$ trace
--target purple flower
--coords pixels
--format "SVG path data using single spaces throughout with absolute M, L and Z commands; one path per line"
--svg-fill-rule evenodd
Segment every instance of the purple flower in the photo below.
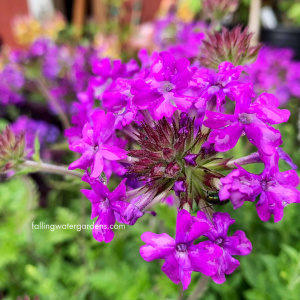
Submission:
M 196 220 L 190 215 L 191 214 L 184 209 L 178 212 L 176 227 L 176 238 L 174 239 L 165 233 L 157 234 L 150 232 L 143 233 L 141 239 L 147 244 L 140 247 L 140 253 L 143 259 L 147 261 L 151 261 L 157 259 L 166 259 L 162 267 L 162 271 L 176 284 L 182 282 L 183 288 L 185 291 L 190 283 L 192 271 L 200 272 L 207 276 L 210 276 L 216 273 L 217 269 L 216 259 L 222 255 L 222 251 L 219 246 L 209 242 L 201 242 L 195 245 L 193 244 L 195 240 L 209 231 L 211 227 L 206 220 Z
M 218 212 L 213 214 L 212 221 L 213 226 L 210 231 L 204 234 L 204 236 L 208 237 L 209 241 L 206 242 L 208 246 L 218 245 L 222 251 L 222 255 L 216 259 L 216 264 L 218 265 L 217 272 L 211 276 L 212 280 L 217 283 L 220 284 L 226 281 L 225 274 L 230 274 L 240 265 L 239 261 L 232 257 L 232 255 L 247 255 L 251 252 L 252 248 L 251 242 L 247 239 L 245 233 L 240 230 L 236 231 L 232 236 L 228 236 L 228 227 L 236 221 L 230 218 L 230 215 L 227 213 L 222 213 Z M 204 212 L 198 211 L 196 219 L 202 222 L 208 221 L 207 217 L 206 217 Z
M 190 23 L 184 22 L 175 16 L 174 12 L 170 12 L 162 19 L 157 20 L 154 24 L 154 41 L 157 46 L 162 50 L 168 51 L 176 58 L 186 57 L 187 58 L 192 58 L 197 57 L 199 53 L 200 47 L 205 36 L 204 32 L 207 28 L 204 22 L 194 22 Z
M 238 169 L 233 171 L 224 178 L 221 179 L 222 187 L 219 193 L 220 200 L 230 199 L 235 209 L 241 207 L 245 201 L 255 202 L 256 197 L 260 195 L 260 197 L 256 205 L 258 215 L 262 221 L 268 221 L 273 213 L 275 223 L 281 220 L 283 216 L 283 210 L 286 205 L 290 203 L 300 203 L 300 191 L 295 188 L 299 185 L 299 178 L 295 170 L 291 170 L 283 172 L 279 172 L 278 163 L 278 153 L 268 159 L 264 159 L 267 163 L 263 172 L 258 175 L 250 173 L 238 165 Z
M 114 146 L 108 144 L 109 140 L 112 135 L 114 131 L 115 118 L 112 113 L 105 114 L 105 112 L 100 110 L 96 110 L 91 116 L 93 123 L 93 127 L 87 122 L 84 127 L 82 132 L 83 138 L 77 141 L 70 145 L 70 150 L 83 154 L 80 158 L 72 163 L 69 167 L 69 169 L 73 169 L 80 168 L 85 170 L 89 167 L 91 167 L 91 178 L 96 178 L 102 173 L 104 165 L 103 159 L 112 160 L 118 160 L 126 158 L 126 151 L 118 147 Z
M 82 179 L 87 182 L 92 186 L 92 190 L 86 190 L 84 189 L 80 191 L 88 198 L 92 205 L 91 219 L 97 217 L 97 220 L 94 226 L 93 231 L 93 235 L 96 240 L 100 242 L 104 241 L 104 242 L 108 243 L 112 240 L 114 236 L 113 227 L 116 221 L 116 219 L 124 223 L 129 224 L 123 217 L 123 213 L 127 210 L 133 205 L 125 201 L 126 195 L 126 188 L 125 183 L 126 179 L 123 180 L 113 192 L 110 192 L 108 188 L 97 179 L 95 180 L 90 180 L 86 174 Z
M 245 82 L 252 82 L 255 92 L 260 93 L 265 92 L 269 92 L 275 95 L 279 99 L 280 105 L 284 105 L 291 97 L 291 95 L 300 96 L 299 81 L 299 68 L 298 63 L 292 60 L 293 56 L 293 51 L 290 49 L 278 49 L 264 46 L 259 52 L 257 60 L 246 68 L 247 76 L 243 77 Z
M 53 41 L 49 40 L 51 39 L 43 38 L 39 38 L 32 44 L 29 50 L 29 53 L 32 58 L 35 58 L 43 56 L 46 54 L 49 48 L 53 47 Z
M 4 105 L 18 103 L 22 101 L 23 97 L 20 90 L 21 90 L 25 83 L 25 79 L 24 76 L 18 68 L 10 64 L 9 64 L 1 71 L 0 76 L 0 105 Z
M 117 79 L 115 83 L 110 88 L 108 91 L 104 92 L 102 99 L 102 103 L 105 108 L 110 112 L 114 113 L 116 116 L 116 128 L 119 129 L 129 124 L 133 121 L 135 117 L 137 112 L 137 108 L 132 104 L 132 96 L 130 92 L 130 85 L 128 80 L 124 79 Z
M 42 121 L 33 120 L 25 116 L 20 116 L 11 126 L 14 133 L 19 134 L 25 131 L 25 142 L 26 156 L 31 157 L 34 153 L 34 148 L 36 136 L 40 143 L 41 151 L 46 150 L 46 144 L 49 143 L 49 144 L 54 143 L 57 139 L 59 135 L 59 130 L 54 126 Z M 42 152 L 43 155 L 47 153 Z
M 214 71 L 206 69 L 200 69 L 195 75 L 193 80 L 195 84 L 200 90 L 199 98 L 195 104 L 195 108 L 202 108 L 206 106 L 207 101 L 215 101 L 209 107 L 216 107 L 217 110 L 220 110 L 222 104 L 224 104 L 226 96 L 230 98 L 234 97 L 238 97 L 244 90 L 244 84 L 238 81 L 240 75 L 244 68 L 240 66 L 235 67 L 232 63 L 228 62 L 224 62 L 219 65 L 219 73 L 215 73 Z
M 185 111 L 191 106 L 195 98 L 187 95 L 183 92 L 189 87 L 189 83 L 197 68 L 190 68 L 188 59 L 182 58 L 176 61 L 175 60 L 172 55 L 167 52 L 161 52 L 159 55 L 159 59 L 152 64 L 150 74 L 144 79 L 137 79 L 133 84 L 131 88 L 131 94 L 134 95 L 132 103 L 140 109 L 148 109 L 156 120 L 166 117 L 171 117 L 177 109 Z
M 241 135 L 245 132 L 250 142 L 258 148 L 265 155 L 271 155 L 275 152 L 277 147 L 282 143 L 280 131 L 270 126 L 269 124 L 279 124 L 288 120 L 290 113 L 288 110 L 277 108 L 279 103 L 276 97 L 270 94 L 265 93 L 259 96 L 255 102 L 251 103 L 251 97 L 252 91 L 248 88 L 243 95 L 236 100 L 236 106 L 234 115 L 227 115 L 217 112 L 207 111 L 206 115 L 208 119 L 203 122 L 204 125 L 215 130 L 213 130 L 209 137 L 209 143 L 215 143 L 215 149 L 222 152 L 227 151 L 234 147 L 238 141 Z
M 103 94 L 112 83 L 119 78 L 129 78 L 133 76 L 139 69 L 137 62 L 134 60 L 130 60 L 127 64 L 123 64 L 121 60 L 116 60 L 112 61 L 108 58 L 104 58 L 100 60 L 96 58 L 92 62 L 92 68 L 93 72 L 96 76 L 92 77 L 90 80 L 89 87 L 93 92 L 97 99 L 101 99 Z
M 72 123 L 74 126 L 65 130 L 65 135 L 69 140 L 70 144 L 82 138 L 82 130 L 84 126 L 87 122 L 91 122 L 91 116 L 93 112 L 93 108 L 94 102 L 91 93 L 87 92 L 80 92 L 82 93 L 77 93 L 77 98 L 80 102 L 74 102 L 71 109 L 72 113 Z

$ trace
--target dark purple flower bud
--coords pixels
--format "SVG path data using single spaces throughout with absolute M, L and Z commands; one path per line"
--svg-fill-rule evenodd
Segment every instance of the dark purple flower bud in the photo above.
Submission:
M 169 163 L 166 168 L 165 173 L 166 176 L 172 178 L 174 178 L 181 170 L 182 169 L 180 165 L 175 161 L 170 163 Z
M 184 159 L 187 165 L 195 166 L 197 165 L 196 160 L 199 155 L 197 154 L 189 154 L 185 156 Z
M 182 181 L 176 181 L 174 185 L 174 189 L 175 193 L 179 198 L 180 194 L 180 193 L 185 192 L 186 192 L 186 187 L 185 182 L 181 180 Z

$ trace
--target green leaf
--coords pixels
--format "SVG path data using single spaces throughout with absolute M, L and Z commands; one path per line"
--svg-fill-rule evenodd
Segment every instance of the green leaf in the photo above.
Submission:
M 34 148 L 34 153 L 32 157 L 34 161 L 39 162 L 41 162 L 40 153 L 40 144 L 38 136 L 35 137 Z

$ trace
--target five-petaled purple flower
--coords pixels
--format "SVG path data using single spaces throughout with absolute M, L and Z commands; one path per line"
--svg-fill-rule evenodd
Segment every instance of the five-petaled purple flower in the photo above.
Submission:
M 203 234 L 208 238 L 207 245 L 218 245 L 222 251 L 222 255 L 216 259 L 216 263 L 218 267 L 216 273 L 211 276 L 212 280 L 217 283 L 220 284 L 226 281 L 225 274 L 230 274 L 240 265 L 239 261 L 232 257 L 232 255 L 247 255 L 251 252 L 252 248 L 251 242 L 247 239 L 245 233 L 240 230 L 236 231 L 232 236 L 228 236 L 228 227 L 236 221 L 230 218 L 230 215 L 227 213 L 222 213 L 218 212 L 214 213 L 211 221 L 213 226 L 210 231 Z M 198 211 L 196 219 L 201 222 L 208 220 L 203 211 Z
M 176 284 L 182 282 L 184 291 L 188 286 L 190 284 L 192 271 L 200 272 L 208 276 L 210 276 L 216 273 L 218 265 L 217 266 L 216 261 L 222 254 L 222 249 L 218 246 L 207 241 L 201 242 L 195 245 L 193 244 L 196 239 L 205 234 L 207 234 L 211 227 L 207 220 L 197 220 L 191 216 L 189 212 L 184 209 L 178 212 L 176 227 L 176 239 L 172 239 L 167 233 L 157 234 L 150 232 L 146 232 L 142 234 L 141 239 L 147 244 L 140 247 L 140 253 L 144 260 L 149 261 L 157 259 L 166 259 L 162 267 L 162 271 Z
M 241 207 L 245 201 L 255 202 L 256 197 L 260 195 L 260 197 L 256 205 L 258 215 L 262 221 L 268 221 L 273 213 L 274 217 L 274 221 L 277 222 L 281 220 L 283 216 L 283 210 L 286 205 L 290 203 L 300 203 L 300 191 L 295 188 L 299 185 L 299 178 L 295 170 L 290 170 L 283 172 L 279 172 L 278 163 L 278 155 L 277 153 L 270 157 L 264 158 L 266 166 L 263 172 L 259 175 L 250 173 L 238 165 L 238 169 L 233 171 L 224 178 L 221 179 L 222 187 L 219 193 L 220 200 L 230 199 L 235 209 Z
M 110 192 L 108 188 L 97 179 L 92 181 L 89 178 L 85 173 L 83 180 L 87 182 L 92 186 L 92 190 L 88 190 L 84 189 L 80 191 L 88 198 L 92 205 L 91 219 L 98 217 L 93 229 L 93 235 L 96 240 L 100 242 L 104 241 L 104 242 L 108 243 L 114 238 L 113 226 L 117 220 L 122 223 L 133 225 L 133 222 L 129 223 L 123 215 L 128 210 L 134 211 L 137 217 L 135 221 L 144 214 L 140 213 L 137 209 L 135 210 L 133 205 L 125 201 L 126 197 L 126 188 L 125 183 L 126 179 L 122 180 L 122 181 L 114 191 Z
M 265 155 L 273 155 L 277 147 L 282 143 L 280 131 L 270 126 L 269 124 L 279 124 L 287 121 L 290 115 L 289 111 L 285 109 L 278 109 L 279 102 L 275 96 L 265 93 L 259 96 L 255 102 L 251 103 L 252 88 L 247 88 L 244 93 L 240 97 L 236 99 L 236 106 L 234 115 L 228 115 L 217 112 L 209 111 L 205 112 L 208 119 L 203 122 L 203 124 L 208 127 L 214 129 L 211 133 L 208 141 L 215 144 L 215 149 L 222 152 L 227 151 L 234 147 L 238 141 L 241 135 L 245 132 L 250 142 L 254 145 Z
M 112 160 L 120 160 L 126 158 L 126 151 L 118 147 L 109 144 L 109 140 L 114 132 L 115 118 L 112 113 L 105 114 L 105 112 L 101 110 L 96 110 L 91 116 L 93 123 L 92 127 L 88 122 L 85 125 L 82 132 L 83 137 L 69 146 L 71 150 L 83 154 L 80 158 L 72 163 L 69 167 L 69 169 L 73 169 L 80 168 L 85 170 L 89 167 L 91 167 L 91 178 L 96 178 L 102 173 L 104 165 L 103 159 Z

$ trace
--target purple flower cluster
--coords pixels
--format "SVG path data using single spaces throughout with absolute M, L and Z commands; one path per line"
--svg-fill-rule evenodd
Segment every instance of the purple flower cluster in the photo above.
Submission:
M 74 49 L 45 39 L 38 40 L 26 51 L 13 53 L 10 58 L 11 62 L 0 73 L 1 104 L 17 103 L 22 100 L 20 89 L 31 89 L 35 91 L 34 99 L 48 99 L 49 108 L 62 119 L 70 150 L 77 153 L 68 169 L 84 169 L 83 180 L 92 188 L 81 190 L 91 203 L 91 218 L 97 218 L 93 231 L 96 241 L 110 243 L 114 237 L 113 228 L 116 222 L 132 226 L 146 214 L 156 215 L 155 206 L 159 201 L 178 207 L 175 239 L 164 233 L 145 232 L 141 237 L 145 243 L 140 250 L 142 258 L 147 261 L 163 259 L 162 271 L 176 284 L 181 282 L 184 290 L 189 286 L 192 272 L 200 272 L 219 284 L 226 280 L 225 275 L 231 274 L 240 265 L 234 255 L 248 255 L 253 247 L 243 231 L 238 230 L 232 235 L 228 235 L 229 226 L 235 222 L 227 213 L 215 212 L 214 202 L 232 203 L 234 209 L 242 207 L 245 201 L 254 202 L 259 218 L 267 222 L 273 214 L 275 223 L 282 219 L 284 207 L 289 203 L 300 203 L 299 179 L 295 170 L 280 172 L 278 164 L 279 158 L 284 159 L 294 169 L 293 161 L 278 147 L 282 144 L 281 132 L 272 126 L 289 121 L 289 110 L 277 108 L 291 95 L 300 95 L 296 84 L 299 80 L 298 63 L 291 63 L 291 55 L 284 50 L 263 49 L 257 62 L 249 66 L 241 65 L 254 59 L 261 46 L 249 46 L 251 35 L 239 27 L 232 31 L 224 29 L 220 33 L 208 34 L 210 39 L 202 42 L 204 27 L 201 23 L 190 24 L 177 21 L 173 14 L 157 23 L 155 41 L 162 52 L 147 53 L 143 48 L 137 55 L 139 60 L 131 59 L 127 62 L 103 56 L 100 50 L 90 46 L 79 46 Z M 39 139 L 41 146 L 56 140 L 58 133 L 55 128 L 46 123 L 20 117 L 11 127 L 16 134 L 25 129 L 26 152 L 29 157 L 33 154 L 35 137 Z M 258 152 L 232 161 L 232 152 L 226 153 L 234 148 L 243 135 Z M 264 163 L 264 170 L 259 174 L 252 174 L 241 166 L 250 163 Z M 278 61 L 280 71 L 273 72 L 273 64 Z
M 10 64 L 9 63 L 0 73 L 0 107 L 3 106 L 10 104 L 15 104 L 21 102 L 23 99 L 20 92 L 25 83 L 24 75 L 22 73 L 18 68 L 16 65 Z
M 179 207 L 175 240 L 165 233 L 158 234 L 147 232 L 141 235 L 145 245 L 140 248 L 141 255 L 146 261 L 164 259 L 162 270 L 174 283 L 182 283 L 184 290 L 189 286 L 192 272 L 201 272 L 217 283 L 223 283 L 226 275 L 231 274 L 240 265 L 234 255 L 248 255 L 253 247 L 244 232 L 239 230 L 229 237 L 228 228 L 235 221 L 226 213 L 214 212 L 210 197 L 232 203 L 235 209 L 241 207 L 245 201 L 254 202 L 260 194 L 256 206 L 260 219 L 267 222 L 273 214 L 275 223 L 283 217 L 283 209 L 287 204 L 300 202 L 300 193 L 296 188 L 300 181 L 295 170 L 280 172 L 278 165 L 279 156 L 293 166 L 292 160 L 278 147 L 282 144 L 280 131 L 271 125 L 287 122 L 290 115 L 288 110 L 279 108 L 279 100 L 272 94 L 264 93 L 256 97 L 253 87 L 241 74 L 245 67 L 224 61 L 219 65 L 218 70 L 203 68 L 183 57 L 179 58 L 166 51 L 149 55 L 144 50 L 139 53 L 141 68 L 133 59 L 127 63 L 106 58 L 93 58 L 92 65 L 93 74 L 86 90 L 77 94 L 79 102 L 74 105 L 73 127 L 67 130 L 71 150 L 80 153 L 81 157 L 70 165 L 70 169 L 80 168 L 86 171 L 84 180 L 90 184 L 92 189 L 82 191 L 92 204 L 92 218 L 97 218 L 93 234 L 96 240 L 110 242 L 114 236 L 112 229 L 115 222 L 132 225 L 147 213 L 155 214 L 152 207 L 157 203 L 171 199 Z M 228 158 L 217 157 L 217 153 L 230 151 L 244 134 L 258 151 L 248 157 L 237 159 L 235 163 Z M 264 162 L 265 168 L 261 174 L 252 174 L 243 169 L 242 164 Z M 104 178 L 121 178 L 119 186 L 111 192 L 107 187 Z M 191 213 L 195 204 L 200 210 L 195 217 Z M 200 236 L 208 240 L 195 243 Z M 221 172 L 234 169 L 226 176 Z
M 111 161 L 126 159 L 126 151 L 114 145 L 114 141 L 112 139 L 112 135 L 114 131 L 115 121 L 115 116 L 111 113 L 104 114 L 106 113 L 101 110 L 95 110 L 91 116 L 92 122 L 92 126 L 88 123 L 85 124 L 82 131 L 82 137 L 80 140 L 76 141 L 70 145 L 70 150 L 83 154 L 80 158 L 72 163 L 69 168 L 72 169 L 80 168 L 85 170 L 90 167 L 91 169 L 91 178 L 96 178 L 100 176 L 104 167 L 104 159 Z
M 219 194 L 221 200 L 230 199 L 235 209 L 241 207 L 245 201 L 249 201 L 254 202 L 259 195 L 260 197 L 256 204 L 256 208 L 259 218 L 263 221 L 268 221 L 273 214 L 274 216 L 274 221 L 277 222 L 281 220 L 283 216 L 283 211 L 284 207 L 291 203 L 300 203 L 300 191 L 296 189 L 300 182 L 297 174 L 295 170 L 289 170 L 284 172 L 280 172 L 278 166 L 279 155 L 276 153 L 269 157 L 264 157 L 265 169 L 261 174 L 253 174 L 248 172 L 240 166 L 229 174 L 229 175 L 221 179 L 222 187 Z
M 154 23 L 154 41 L 157 46 L 160 50 L 164 50 L 169 52 L 177 58 L 185 57 L 188 58 L 193 58 L 198 56 L 201 43 L 205 36 L 204 32 L 207 28 L 204 22 L 187 23 L 183 21 L 178 19 L 173 13 L 169 13 L 166 17 L 158 20 Z
M 256 93 L 268 92 L 274 94 L 279 100 L 280 105 L 284 105 L 293 97 L 300 98 L 300 90 L 299 86 L 300 81 L 299 62 L 293 60 L 293 51 L 289 49 L 278 49 L 265 46 L 260 50 L 257 60 L 246 68 L 247 76 L 245 76 L 244 81 L 252 83 Z
M 141 238 L 147 244 L 140 248 L 141 256 L 147 261 L 151 261 L 157 259 L 165 259 L 162 270 L 176 285 L 181 282 L 184 290 L 190 285 L 192 271 L 199 272 L 212 278 L 217 283 L 223 283 L 225 280 L 225 274 L 231 274 L 239 265 L 239 261 L 232 257 L 232 255 L 247 255 L 252 251 L 252 246 L 250 242 L 246 237 L 243 231 L 236 231 L 232 236 L 228 236 L 228 227 L 235 222 L 227 213 L 214 213 L 212 221 L 207 218 L 204 212 L 199 211 L 196 218 L 192 216 L 184 209 L 178 212 L 176 227 L 176 238 L 174 239 L 164 233 L 160 234 L 156 234 L 149 232 L 144 233 Z M 209 239 L 194 245 L 195 240 L 202 236 L 204 236 Z
M 37 138 L 40 144 L 42 156 L 45 158 L 48 156 L 46 146 L 55 142 L 59 136 L 59 132 L 58 128 L 43 121 L 39 121 L 31 119 L 26 116 L 20 116 L 15 122 L 11 124 L 11 128 L 15 134 L 20 134 L 25 131 L 25 151 L 27 158 L 31 157 L 34 153 L 35 143 L 35 139 Z

